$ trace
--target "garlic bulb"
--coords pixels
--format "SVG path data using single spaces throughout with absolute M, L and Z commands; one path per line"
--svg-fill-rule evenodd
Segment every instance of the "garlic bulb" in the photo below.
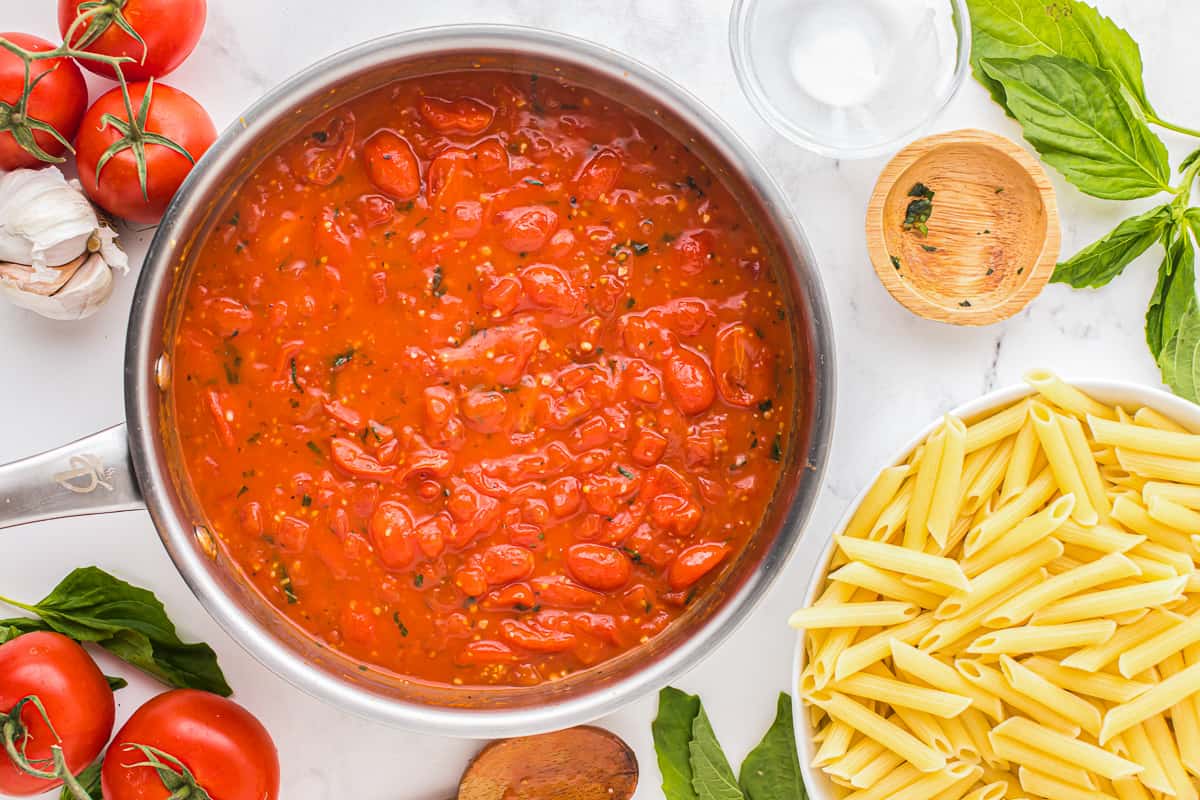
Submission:
M 0 175 L 0 291 L 17 305 L 53 319 L 80 319 L 94 314 L 112 292 L 112 270 L 128 271 L 128 258 L 117 244 L 115 231 L 100 219 L 92 204 L 83 194 L 77 181 L 68 183 L 56 166 L 36 170 L 22 169 Z

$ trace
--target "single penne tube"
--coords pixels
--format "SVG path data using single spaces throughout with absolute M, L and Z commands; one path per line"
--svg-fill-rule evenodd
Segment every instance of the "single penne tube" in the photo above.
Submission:
M 1059 527 L 1055 534 L 1063 542 L 1082 546 L 1103 552 L 1127 552 L 1147 539 L 1143 536 L 1127 533 L 1107 525 L 1101 524 L 1091 527 L 1084 527 L 1071 520 L 1066 520 Z
M 849 784 L 853 777 L 869 764 L 873 759 L 885 751 L 882 745 L 871 739 L 863 737 L 858 740 L 847 752 L 844 756 L 831 763 L 822 766 L 822 770 L 831 777 L 843 779 Z
M 1188 772 L 1200 777 L 1200 717 L 1194 695 L 1173 705 L 1168 711 L 1182 762 Z M 1165 660 L 1160 667 L 1160 674 L 1164 677 L 1169 677 L 1184 669 L 1186 665 L 1184 657 L 1178 653 Z
M 847 750 L 855 733 L 853 728 L 835 719 L 828 727 L 828 732 L 814 756 L 812 763 L 814 767 L 822 767 L 843 756 Z
M 1004 502 L 1026 490 L 1032 475 L 1035 458 L 1038 453 L 1039 444 L 1031 421 L 1026 418 L 1015 438 L 1010 458 L 1007 462 L 1001 490 L 1001 498 Z
M 1002 442 L 997 442 L 975 451 L 964 456 L 964 460 L 961 481 L 961 489 L 964 493 L 973 481 L 975 481 L 990 461 L 996 457 Z M 965 496 L 965 494 L 960 496 L 960 505 Z
M 1091 778 L 1088 771 L 1077 765 L 1065 761 L 1051 753 L 1033 747 L 1016 739 L 998 735 L 992 730 L 989 736 L 993 750 L 999 757 L 1016 764 L 1026 766 L 1083 788 L 1095 788 L 1095 783 Z
M 902 757 L 884 748 L 884 751 L 870 761 L 856 774 L 852 775 L 849 782 L 851 787 L 861 790 L 876 786 L 889 778 L 894 771 L 903 770 L 910 771 L 912 776 L 909 781 L 915 780 L 920 774 L 915 768 L 903 761 Z
M 974 514 L 980 510 L 988 500 L 995 495 L 1006 472 L 1006 468 L 1013 449 L 1013 439 L 1009 438 L 978 452 L 983 453 L 990 451 L 991 455 L 980 471 L 968 481 L 964 475 L 964 491 L 961 506 L 963 513 Z
M 955 668 L 969 681 L 984 691 L 994 695 L 1021 713 L 1049 728 L 1071 737 L 1079 736 L 1081 729 L 1053 709 L 1014 690 L 999 671 L 974 659 L 960 658 L 955 660 Z
M 886 571 L 859 561 L 852 561 L 829 574 L 828 580 L 846 583 L 878 593 L 882 597 L 909 603 L 913 603 L 923 608 L 933 609 L 943 600 L 941 596 L 906 584 L 897 574 Z
M 1184 532 L 1186 536 L 1192 532 L 1200 531 L 1200 511 L 1194 510 L 1165 497 L 1157 496 L 1152 496 L 1146 507 L 1146 511 L 1152 520 L 1173 530 Z M 1183 551 L 1194 554 L 1195 550 L 1194 545 L 1192 549 Z
M 1137 777 L 1128 777 L 1111 781 L 1112 790 L 1118 800 L 1154 800 L 1153 796 L 1143 785 Z
M 1054 798 L 1054 800 L 1118 800 L 1113 795 L 1096 790 L 1079 787 L 1028 767 L 1022 766 L 1017 770 L 1021 786 L 1023 790 L 1033 796 L 1041 798 Z
M 908 508 L 913 496 L 915 483 L 915 478 L 910 476 L 903 484 L 895 498 L 889 502 L 869 530 L 866 538 L 871 541 L 880 542 L 891 542 L 903 527 L 907 514 Z
M 928 535 L 927 521 L 945 442 L 945 430 L 944 425 L 928 438 L 916 472 L 913 497 L 909 504 L 903 532 L 902 545 L 910 550 L 923 551 Z
M 824 688 L 832 677 L 836 663 L 842 652 L 852 644 L 857 637 L 860 629 L 848 627 L 829 630 L 829 635 L 823 639 L 813 655 L 808 668 L 800 678 L 801 691 L 813 691 Z M 812 638 L 811 630 L 806 638 Z
M 1183 619 L 1177 624 L 1126 651 L 1118 658 L 1118 669 L 1124 677 L 1131 678 L 1159 664 L 1171 656 L 1179 653 L 1192 644 L 1200 643 L 1200 616 L 1190 616 Z
M 1139 724 L 1130 728 L 1124 735 L 1113 740 L 1110 749 L 1120 750 L 1131 760 L 1143 766 L 1143 770 L 1137 777 L 1144 786 L 1154 791 L 1167 793 L 1172 791 L 1160 758 L 1151 743 L 1143 726 Z M 1120 742 L 1121 747 L 1115 747 Z
M 964 555 L 969 556 L 1006 534 L 1022 521 L 1030 516 L 1044 505 L 1055 492 L 1056 486 L 1052 470 L 1046 466 L 1033 480 L 1027 490 L 998 508 L 968 533 L 963 543 Z
M 1187 533 L 1156 520 L 1137 502 L 1127 496 L 1120 496 L 1115 499 L 1112 505 L 1112 517 L 1134 533 L 1147 536 L 1149 541 L 1191 556 L 1195 551 Z
M 789 619 L 789 625 L 796 629 L 861 627 L 878 626 L 884 627 L 896 625 L 913 620 L 920 614 L 920 608 L 914 604 L 892 601 L 875 601 L 873 602 L 856 602 L 827 606 L 814 606 L 793 612 Z
M 1187 428 L 1172 420 L 1154 409 L 1147 407 L 1141 407 L 1133 415 L 1134 424 L 1156 429 L 1186 433 L 1190 432 Z
M 952 618 L 940 621 L 921 636 L 917 643 L 919 648 L 928 651 L 939 651 L 946 652 L 962 639 L 981 627 L 983 618 L 1004 602 L 1045 580 L 1046 574 L 1044 569 L 1039 569 L 1026 575 L 1017 582 L 984 602 L 972 610 Z
M 891 651 L 891 641 L 895 639 L 910 644 L 914 643 L 927 633 L 937 622 L 929 612 L 908 623 L 876 633 L 846 648 L 837 659 L 834 675 L 834 679 L 840 681 L 888 657 Z
M 965 453 L 965 427 L 960 419 L 947 415 L 944 422 L 942 452 L 935 479 L 926 520 L 927 532 L 940 547 L 944 546 L 950 534 L 952 525 L 958 513 L 958 505 Z
M 1110 708 L 1103 717 L 1099 739 L 1101 746 L 1117 735 L 1155 715 L 1161 714 L 1175 704 L 1200 692 L 1200 663 L 1187 667 L 1162 681 L 1129 702 Z
M 989 736 L 992 725 L 978 708 L 967 708 L 961 717 L 962 722 L 973 742 L 983 762 L 990 766 L 1008 768 L 1008 763 L 994 752 Z
M 864 699 L 878 701 L 894 707 L 913 708 L 935 716 L 944 718 L 957 716 L 971 704 L 969 697 L 923 687 L 910 683 L 864 672 L 859 672 L 831 686 L 834 690 Z M 1097 728 L 1100 721 L 1097 714 Z
M 973 423 L 966 428 L 965 449 L 969 453 L 1016 434 L 1027 417 L 1029 400 L 1022 400 L 1009 407 Z
M 1195 564 L 1188 554 L 1160 544 L 1147 540 L 1126 553 L 1133 560 L 1139 557 L 1157 561 L 1170 566 L 1178 576 L 1190 574 L 1196 570 Z
M 866 538 L 884 510 L 895 498 L 912 469 L 906 464 L 886 468 L 881 471 L 848 523 L 843 535 L 854 538 Z
M 1089 415 L 1087 421 L 1094 439 L 1099 443 L 1143 452 L 1200 461 L 1200 435 L 1195 434 L 1155 429 L 1137 425 L 1102 419 Z
M 1057 601 L 1033 614 L 1032 620 L 1035 625 L 1048 626 L 1104 617 L 1145 607 L 1157 606 L 1182 596 L 1187 580 L 1186 576 L 1154 581 L 1113 589 L 1094 591 Z
M 1177 623 L 1180 617 L 1172 613 L 1156 610 L 1136 625 L 1120 628 L 1109 641 L 1090 647 L 1081 649 L 1061 660 L 1063 666 L 1094 673 L 1098 672 L 1119 658 L 1120 654 Z
M 959 762 L 952 764 L 937 773 L 924 775 L 916 781 L 890 795 L 890 800 L 928 800 L 933 796 L 953 786 L 964 782 L 969 785 L 982 774 L 982 767 Z
M 1069 451 L 1091 502 L 1093 506 L 1101 517 L 1107 516 L 1110 509 L 1110 502 L 1106 494 L 1097 463 L 1092 454 L 1080 420 L 1072 416 L 1058 415 L 1058 421 L 1067 442 Z
M 882 772 L 878 772 L 878 767 L 874 761 L 865 771 L 878 776 L 873 780 L 865 783 L 863 788 L 846 796 L 843 800 L 886 800 L 896 791 L 900 790 L 919 779 L 922 773 L 909 763 L 904 763 Z M 882 758 L 876 760 L 882 762 Z
M 1000 699 L 980 689 L 961 676 L 952 666 L 941 661 L 928 653 L 899 640 L 893 638 L 890 643 L 892 659 L 896 669 L 937 689 L 951 694 L 970 698 L 971 705 L 997 722 L 1003 719 L 1003 709 Z
M 1200 461 L 1191 460 L 1158 455 L 1117 447 L 1116 452 L 1118 462 L 1122 468 L 1134 474 L 1139 475 L 1149 480 L 1156 480 L 1187 484 L 1200 484 Z
M 851 539 L 839 536 L 837 540 L 839 546 L 851 559 L 865 562 L 875 567 L 924 578 L 964 590 L 970 585 L 956 560 L 915 551 L 905 547 L 863 540 Z
M 945 795 L 939 796 L 934 800 L 1003 800 L 1007 795 L 1007 783 L 996 781 L 975 788 L 960 796 Z M 1010 795 L 1015 798 L 1020 795 Z
M 1064 666 L 1059 662 L 1041 655 L 1034 655 L 1020 661 L 1023 666 L 1061 688 L 1068 688 L 1073 692 L 1120 704 L 1130 700 L 1151 688 L 1152 684 L 1145 682 L 1123 678 L 1106 672 L 1088 672 Z
M 1105 419 L 1117 419 L 1114 409 L 1089 397 L 1082 391 L 1066 383 L 1054 373 L 1044 369 L 1033 369 L 1026 373 L 1025 379 L 1046 401 L 1082 419 L 1090 414 Z
M 1046 455 L 1056 484 L 1065 493 L 1075 494 L 1076 501 L 1071 517 L 1082 525 L 1095 525 L 1099 519 L 1097 511 L 1091 501 L 1077 463 L 1072 455 L 1059 417 L 1045 404 L 1036 401 L 1030 408 L 1030 416 L 1043 451 Z
M 1001 655 L 1000 664 L 1002 674 L 1014 690 L 1042 704 L 1054 709 L 1060 714 L 1077 725 L 1084 731 L 1094 736 L 1098 734 L 1102 716 L 1096 705 L 1077 695 L 1060 687 L 1026 667 L 1008 655 Z
M 1011 738 L 1043 751 L 1054 754 L 1065 762 L 1079 766 L 1089 772 L 1111 779 L 1135 775 L 1144 769 L 1138 764 L 1118 756 L 1100 747 L 1066 735 L 1030 720 L 1019 717 L 1011 717 L 993 728 L 994 736 Z
M 864 735 L 877 741 L 885 747 L 903 758 L 920 772 L 932 772 L 943 769 L 947 763 L 945 757 L 896 724 L 886 719 L 845 695 L 835 691 L 821 691 L 805 698 L 810 702 L 821 707 L 834 719 L 840 720 Z
M 1130 551 L 1128 557 L 1140 570 L 1143 578 L 1148 581 L 1167 579 L 1179 576 L 1176 568 L 1169 564 L 1141 556 Z
M 1114 580 L 1141 575 L 1141 570 L 1129 559 L 1121 553 L 1111 553 L 1101 558 L 1056 575 L 1019 596 L 1013 598 L 983 619 L 984 626 L 995 628 L 1011 627 L 1025 622 L 1039 609 L 1065 597 L 1085 591 Z
M 1158 755 L 1166 778 L 1171 787 L 1170 793 L 1178 800 L 1197 800 L 1197 791 L 1182 762 L 1175 735 L 1170 729 L 1166 719 L 1161 715 L 1155 715 L 1144 721 L 1143 726 L 1152 747 Z
M 1074 504 L 1074 495 L 1067 494 L 1055 499 L 1045 508 L 1022 521 L 1004 536 L 962 560 L 961 565 L 964 572 L 970 579 L 988 569 L 1020 553 L 1055 532 L 1069 516 Z
M 1200 509 L 1200 486 L 1165 482 L 1161 481 L 1147 481 L 1142 488 L 1143 503 L 1148 506 L 1153 499 L 1158 498 L 1171 501 L 1190 509 Z
M 998 594 L 1027 575 L 1062 555 L 1062 545 L 1058 540 L 1051 537 L 1041 539 L 1021 553 L 999 563 L 970 579 L 967 587 L 950 595 L 935 610 L 935 617 L 942 620 L 953 618 L 970 611 Z
M 988 632 L 975 639 L 967 648 L 967 652 L 975 654 L 1019 654 L 1049 651 L 1065 647 L 1077 647 L 1095 644 L 1105 641 L 1114 634 L 1118 626 L 1112 620 L 1091 619 L 1060 624 L 1047 624 L 1029 625 Z
M 896 720 L 919 740 L 931 748 L 936 752 L 950 760 L 954 752 L 954 747 L 934 716 L 918 710 L 898 706 L 891 709 L 894 713 Z

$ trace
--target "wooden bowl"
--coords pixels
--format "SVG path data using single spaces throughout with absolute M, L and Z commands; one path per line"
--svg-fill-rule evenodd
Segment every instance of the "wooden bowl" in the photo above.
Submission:
M 1061 236 L 1054 190 L 1040 162 L 1025 149 L 1004 137 L 981 130 L 966 129 L 919 139 L 898 153 L 883 170 L 869 203 L 866 224 L 869 254 L 877 275 L 892 296 L 913 313 L 936 321 L 961 325 L 986 325 L 1009 318 L 1025 307 L 1042 289 L 1052 273 L 1059 254 Z M 920 199 L 919 184 L 934 192 L 926 233 L 905 221 L 911 202 Z

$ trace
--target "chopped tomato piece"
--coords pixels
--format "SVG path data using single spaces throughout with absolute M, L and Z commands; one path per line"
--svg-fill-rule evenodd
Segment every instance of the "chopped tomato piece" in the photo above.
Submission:
M 491 123 L 495 114 L 494 109 L 482 102 L 473 98 L 465 97 L 449 100 L 436 97 L 424 97 L 417 106 L 423 119 L 439 133 L 463 133 L 471 135 L 482 133 Z
M 363 154 L 369 175 L 372 181 L 379 189 L 397 200 L 406 201 L 415 198 L 420 192 L 421 185 L 419 167 L 416 155 L 408 141 L 393 131 L 385 129 L 376 132 L 363 143 Z
M 691 586 L 715 568 L 729 553 L 731 548 L 726 543 L 709 543 L 690 546 L 682 551 L 671 565 L 668 577 L 669 584 L 673 590 L 682 590 Z

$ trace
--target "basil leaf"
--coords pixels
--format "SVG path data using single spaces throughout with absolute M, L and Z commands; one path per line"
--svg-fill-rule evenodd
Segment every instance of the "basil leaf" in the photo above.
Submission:
M 802 780 L 794 731 L 791 698 L 785 693 L 780 693 L 777 703 L 777 713 L 774 721 L 759 743 L 747 756 L 740 769 L 739 783 L 747 800 L 806 800 L 807 796 Z
M 47 625 L 33 618 L 13 618 L 0 620 L 0 645 L 25 633 L 37 631 L 46 631 L 53 630 Z
M 994 99 L 1008 110 L 1004 87 L 988 75 L 981 63 L 986 59 L 1057 55 L 1077 60 L 1110 73 L 1145 112 L 1151 112 L 1142 77 L 1142 62 L 1139 47 L 1129 34 L 1091 6 L 1076 0 L 968 0 L 972 29 L 972 65 L 975 76 L 991 93 Z
M 1178 171 L 1181 175 L 1187 172 L 1188 169 L 1193 166 L 1198 159 L 1200 159 L 1200 149 L 1195 149 L 1179 164 Z
M 1005 59 L 984 59 L 983 69 L 1004 86 L 1009 107 L 1024 129 L 1025 136 L 1037 149 L 1045 161 L 1055 167 L 1082 192 L 1105 199 L 1133 199 L 1169 190 L 1170 169 L 1165 146 L 1128 104 L 1110 74 L 1081 62 L 1056 56 L 1036 56 L 1025 60 Z
M 658 714 L 651 726 L 659 768 L 662 775 L 662 788 L 666 800 L 696 800 L 697 796 L 692 783 L 693 776 L 689 746 L 692 736 L 693 723 L 700 711 L 701 705 L 699 698 L 668 686 L 660 691 Z
M 1167 385 L 1178 395 L 1194 402 L 1200 401 L 1200 341 L 1200 310 L 1194 301 L 1187 308 L 1179 321 L 1179 325 L 1158 359 L 1163 381 Z
M 99 759 L 76 775 L 76 779 L 93 800 L 102 800 L 101 773 L 103 760 Z M 65 786 L 60 790 L 59 800 L 75 800 L 75 795 Z
M 1164 205 L 1123 221 L 1106 236 L 1082 249 L 1071 258 L 1058 264 L 1051 278 L 1052 282 L 1065 283 L 1077 288 L 1097 288 L 1105 285 L 1122 272 L 1125 267 L 1160 239 L 1171 219 L 1170 206 Z
M 44 599 L 32 606 L 6 601 L 37 615 L 47 627 L 82 642 L 93 642 L 171 686 L 207 690 L 225 697 L 232 693 L 220 669 L 214 652 L 207 644 L 188 644 L 179 639 L 175 628 L 157 597 L 151 592 L 122 581 L 95 567 L 85 567 L 73 571 Z M 0 625 L 12 624 L 14 620 L 5 620 Z
M 115 692 L 128 686 L 128 681 L 122 677 L 105 675 L 105 678 L 111 690 Z
M 692 724 L 692 738 L 689 744 L 693 787 L 699 800 L 745 800 L 732 769 L 717 739 L 702 704 Z
M 1146 314 L 1146 339 L 1154 358 L 1158 361 L 1165 345 L 1177 329 L 1189 305 L 1195 303 L 1195 292 L 1194 253 L 1187 230 L 1168 230 L 1166 238 L 1167 253 L 1159 268 L 1158 279 Z

